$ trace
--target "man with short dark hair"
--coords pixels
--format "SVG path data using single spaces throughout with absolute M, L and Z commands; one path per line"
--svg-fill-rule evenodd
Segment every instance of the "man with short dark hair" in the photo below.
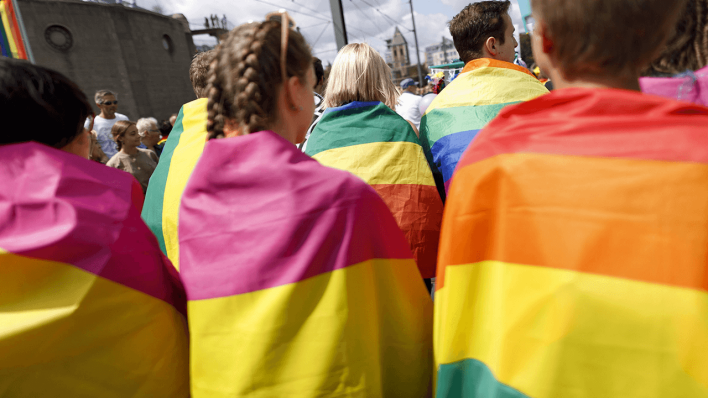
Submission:
M 95 93 L 94 99 L 96 104 L 101 111 L 99 115 L 95 117 L 94 124 L 94 129 L 97 133 L 97 140 L 103 151 L 109 159 L 118 152 L 116 144 L 111 135 L 111 130 L 114 124 L 120 120 L 129 120 L 127 116 L 116 112 L 118 106 L 117 93 L 107 90 L 100 90 Z M 85 121 L 85 127 L 88 128 L 89 121 Z
M 208 73 L 211 62 L 215 53 L 215 50 L 208 50 L 210 51 L 200 52 L 195 55 L 191 63 L 189 71 L 190 78 L 195 94 L 197 98 L 207 98 Z M 175 124 L 171 121 L 172 124 Z
M 515 29 L 508 13 L 510 1 L 486 1 L 470 4 L 451 20 L 449 25 L 456 49 L 465 63 L 464 70 L 436 98 L 423 116 L 420 127 L 420 137 L 440 191 L 444 196 L 458 161 L 469 144 L 480 130 L 506 105 L 529 100 L 549 92 L 526 68 L 513 64 L 517 42 L 514 36 Z

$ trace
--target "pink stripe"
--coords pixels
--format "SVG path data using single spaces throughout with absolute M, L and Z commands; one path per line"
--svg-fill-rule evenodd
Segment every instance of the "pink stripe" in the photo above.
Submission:
M 185 301 L 183 289 L 175 269 L 162 254 L 155 238 L 140 217 L 140 211 L 133 205 L 134 193 L 140 187 L 131 175 L 37 143 L 20 144 L 0 146 L 0 179 L 4 182 L 0 202 L 0 248 L 22 256 L 66 263 L 160 299 L 174 306 L 179 311 L 185 314 Z
M 272 132 L 260 132 L 249 136 L 209 141 L 183 195 L 179 227 L 181 276 L 185 283 L 189 300 L 194 300 L 230 296 L 297 282 L 308 278 L 375 258 L 388 259 L 412 258 L 407 242 L 385 204 L 372 188 L 349 173 L 324 167 Z

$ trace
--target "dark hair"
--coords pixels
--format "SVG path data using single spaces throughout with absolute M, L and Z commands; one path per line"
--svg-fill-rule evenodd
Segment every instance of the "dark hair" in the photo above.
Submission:
M 639 74 L 658 54 L 666 40 L 670 36 L 676 21 L 686 2 L 681 0 L 531 0 L 531 5 L 538 19 L 536 22 L 545 24 L 548 36 L 553 40 L 553 54 L 558 60 L 558 69 L 566 79 L 573 80 L 590 76 L 628 74 Z
M 137 127 L 135 122 L 130 121 L 120 120 L 115 123 L 111 129 L 111 133 L 115 142 L 116 142 L 118 151 L 122 150 L 122 141 L 118 140 L 124 138 L 125 134 L 132 125 Z
M 689 0 L 675 28 L 675 32 L 664 48 L 659 58 L 655 59 L 644 73 L 645 75 L 660 76 L 673 75 L 690 70 L 695 71 L 708 65 L 708 0 Z
M 161 134 L 163 138 L 168 136 L 173 128 L 172 124 L 167 120 L 162 120 L 159 125 L 159 129 Z
M 449 27 L 454 43 L 456 49 L 460 56 L 461 60 L 466 63 L 472 60 L 482 57 L 482 48 L 489 37 L 493 37 L 503 45 L 505 41 L 505 35 L 506 25 L 503 16 L 508 13 L 511 4 L 509 0 L 502 1 L 485 1 L 469 4 L 449 22 Z
M 76 84 L 63 75 L 50 69 L 34 65 L 26 61 L 0 57 L 0 118 L 3 124 L 0 134 L 0 144 L 7 144 L 34 141 L 57 148 L 61 148 L 72 142 L 83 130 L 83 125 L 87 117 L 93 113 L 91 106 L 85 95 Z
M 323 82 L 324 76 L 324 70 L 321 59 L 315 57 L 314 59 L 313 57 L 313 63 L 314 71 L 316 79 L 316 85 L 318 85 Z
M 201 52 L 195 55 L 191 63 L 189 71 L 190 78 L 195 94 L 198 98 L 206 98 L 207 94 L 206 90 L 208 83 L 208 75 L 210 64 L 215 54 L 216 50 L 210 50 L 205 52 Z
M 312 58 L 308 45 L 300 33 L 286 28 L 288 45 L 281 49 L 282 24 L 273 20 L 260 23 L 244 24 L 231 31 L 226 39 L 218 46 L 216 55 L 209 72 L 207 130 L 211 139 L 223 136 L 227 120 L 236 123 L 243 134 L 264 130 L 277 116 L 277 95 L 286 78 L 296 76 L 304 80 L 307 72 L 312 66 Z

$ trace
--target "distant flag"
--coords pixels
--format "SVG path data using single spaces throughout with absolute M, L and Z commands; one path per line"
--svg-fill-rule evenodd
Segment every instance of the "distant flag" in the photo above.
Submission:
M 510 63 L 486 58 L 482 58 L 468 62 L 462 71 L 435 99 L 428 108 L 421 121 L 420 130 L 420 138 L 433 171 L 444 184 L 447 191 L 457 163 L 468 146 L 483 127 L 493 119 L 504 106 L 530 100 L 549 92 L 525 67 Z
M 15 8 L 14 0 L 0 0 L 0 55 L 7 57 L 28 60 L 28 53 L 25 42 Z
M 206 98 L 201 98 L 184 105 L 180 111 L 174 126 L 166 142 L 157 167 L 150 180 L 143 209 L 142 216 L 146 223 L 157 237 L 161 249 L 179 271 L 178 223 L 180 202 L 184 189 L 193 170 L 202 153 L 207 137 L 206 125 L 207 119 Z
M 371 102 L 355 102 L 339 107 L 327 109 L 310 137 L 306 153 L 324 165 L 351 172 L 361 178 L 377 191 L 389 208 L 408 241 L 422 276 L 426 278 L 434 278 L 440 227 L 442 219 L 443 205 L 432 174 L 419 140 L 410 124 L 381 102 Z

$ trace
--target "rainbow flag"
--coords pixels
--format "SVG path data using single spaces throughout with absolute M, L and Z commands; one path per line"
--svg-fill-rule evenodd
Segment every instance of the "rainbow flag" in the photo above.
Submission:
M 0 0 L 0 53 L 2 56 L 20 59 L 28 59 L 27 53 L 13 4 L 12 0 Z
M 461 73 L 434 99 L 421 120 L 420 131 L 421 142 L 431 167 L 439 182 L 444 182 L 447 191 L 454 171 L 460 158 L 468 146 L 483 127 L 493 119 L 505 106 L 533 99 L 549 92 L 526 68 L 507 62 L 483 58 L 468 62 Z
M 565 89 L 503 111 L 477 138 L 461 159 L 446 202 L 435 299 L 435 351 L 437 374 L 437 397 L 571 397 L 575 398 L 708 397 L 708 122 L 708 108 L 622 90 Z
M 178 223 L 179 213 L 179 206 L 183 191 L 202 152 L 207 138 L 206 124 L 207 120 L 207 99 L 201 98 L 183 105 L 171 133 L 166 142 L 158 164 L 150 180 L 142 213 L 145 222 L 157 237 L 161 249 L 170 260 L 177 270 L 179 269 Z
M 326 166 L 348 171 L 361 178 L 375 189 L 387 205 L 407 239 L 422 276 L 429 279 L 435 276 L 438 244 L 443 207 L 433 176 L 418 138 L 409 123 L 381 102 L 353 102 L 341 107 L 326 109 L 309 140 L 306 153 Z
M 176 272 L 159 250 L 155 238 L 139 217 L 142 189 L 131 175 L 37 143 L 24 143 L 0 146 L 0 231 L 0 395 L 16 397 L 187 397 L 189 393 L 188 374 L 188 347 L 185 294 Z
M 427 397 L 432 391 L 432 304 L 406 242 L 385 204 L 373 189 L 351 174 L 322 166 L 275 133 L 264 131 L 243 136 L 209 141 L 183 195 L 180 217 L 181 276 L 187 291 L 191 346 L 191 381 L 193 397 L 241 397 L 248 396 L 297 397 L 331 396 L 344 397 Z

